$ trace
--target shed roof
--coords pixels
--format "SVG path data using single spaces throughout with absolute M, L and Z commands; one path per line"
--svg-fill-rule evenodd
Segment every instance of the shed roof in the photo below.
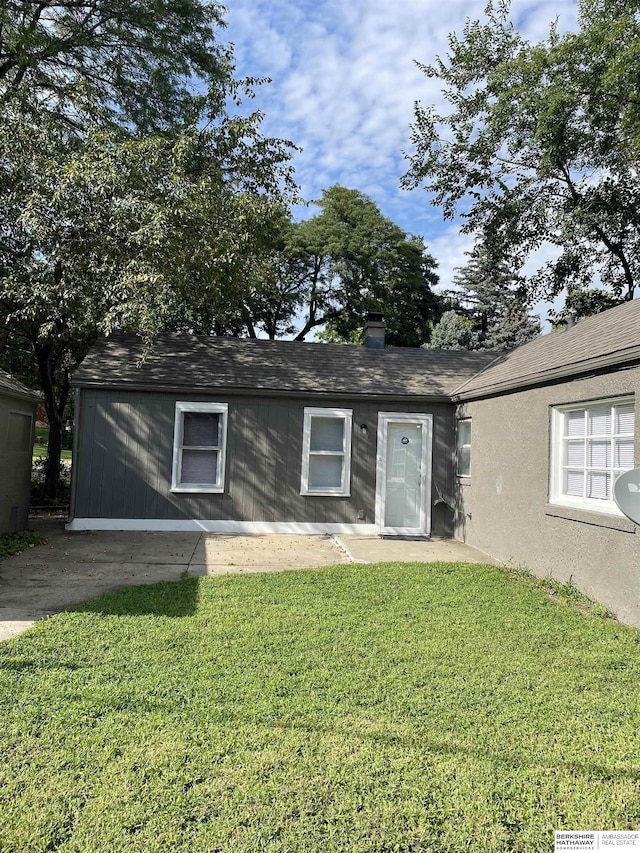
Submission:
M 158 337 L 143 361 L 144 344 L 136 335 L 117 334 L 109 338 L 98 341 L 74 375 L 73 384 L 80 387 L 93 386 L 124 387 L 135 389 L 174 390 L 245 392 L 268 394 L 303 394 L 355 396 L 448 398 L 454 389 L 493 359 L 495 355 L 478 352 L 433 350 L 389 347 L 381 351 L 360 346 L 179 335 Z
M 37 402 L 40 398 L 36 393 L 15 379 L 7 372 L 0 370 L 0 395 L 23 399 L 29 399 Z
M 453 394 L 456 399 L 465 400 L 489 396 L 572 378 L 618 366 L 640 363 L 640 299 L 620 305 L 596 315 L 580 320 L 575 326 L 540 337 L 509 352 L 501 354 L 477 374 L 463 381 Z

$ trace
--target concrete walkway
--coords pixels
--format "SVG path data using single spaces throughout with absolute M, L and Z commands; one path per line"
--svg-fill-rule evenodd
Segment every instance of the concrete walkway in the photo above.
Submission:
M 359 563 L 386 561 L 421 562 L 447 561 L 492 562 L 485 555 L 453 540 L 409 540 L 385 539 L 374 536 L 303 536 L 271 535 L 253 536 L 189 533 L 91 532 L 65 532 L 63 519 L 32 519 L 31 527 L 47 539 L 47 544 L 29 549 L 0 563 L 0 641 L 15 636 L 30 627 L 38 620 L 111 590 L 134 585 L 177 580 L 183 577 L 262 571 L 279 571 L 354 562 Z

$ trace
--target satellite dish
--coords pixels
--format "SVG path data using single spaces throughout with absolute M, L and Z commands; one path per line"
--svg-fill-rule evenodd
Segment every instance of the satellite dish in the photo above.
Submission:
M 616 479 L 613 492 L 615 502 L 624 515 L 636 524 L 640 525 L 640 469 L 633 469 L 625 472 Z

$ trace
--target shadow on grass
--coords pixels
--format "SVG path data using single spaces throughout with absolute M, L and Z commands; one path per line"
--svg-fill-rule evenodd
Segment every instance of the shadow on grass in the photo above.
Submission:
M 88 601 L 70 608 L 74 612 L 83 612 L 107 615 L 134 616 L 145 615 L 171 617 L 185 617 L 194 615 L 198 609 L 199 591 L 199 578 L 183 578 L 177 581 L 162 582 L 123 588 L 115 592 L 107 593 L 96 599 Z

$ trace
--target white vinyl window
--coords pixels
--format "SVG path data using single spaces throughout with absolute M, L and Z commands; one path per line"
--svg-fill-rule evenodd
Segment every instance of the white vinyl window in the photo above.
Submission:
M 457 476 L 470 477 L 471 455 L 471 419 L 460 419 L 457 423 L 457 451 L 456 455 L 457 461 Z
M 228 404 L 218 403 L 204 403 L 176 402 L 174 436 L 172 479 L 172 491 L 183 492 L 222 492 L 224 488 L 226 437 L 227 429 Z
M 600 401 L 586 405 L 559 407 L 552 409 L 552 463 L 550 497 L 551 503 L 596 511 L 621 514 L 613 499 L 613 485 L 620 474 L 634 467 L 634 434 L 635 408 L 633 398 L 613 401 Z
M 306 407 L 304 412 L 303 449 L 301 484 L 301 495 L 350 496 L 350 469 L 352 418 L 352 409 L 310 408 Z

